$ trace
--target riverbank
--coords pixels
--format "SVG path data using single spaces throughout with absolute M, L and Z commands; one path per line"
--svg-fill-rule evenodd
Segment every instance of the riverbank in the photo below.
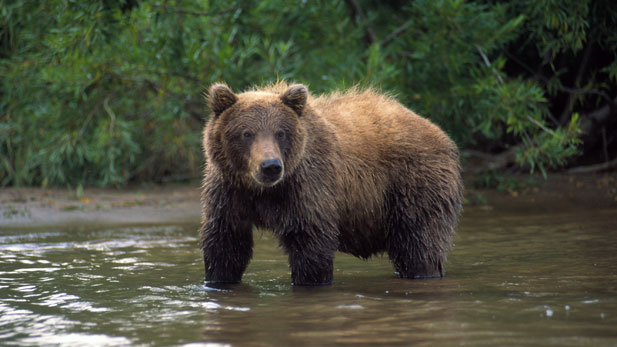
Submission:
M 558 212 L 580 209 L 582 207 L 589 209 L 617 209 L 617 171 L 599 174 L 588 174 L 580 175 L 553 173 L 545 180 L 540 176 L 521 175 L 511 176 L 506 176 L 499 189 L 482 189 L 474 188 L 474 182 L 478 181 L 479 177 L 466 177 L 465 181 L 466 191 L 465 198 L 468 206 L 477 206 L 488 209 L 493 207 L 518 209 L 518 211 Z
M 127 187 L 122 189 L 104 188 L 85 188 L 78 194 L 76 190 L 53 188 L 5 188 L 0 191 L 0 227 L 21 228 L 36 228 L 50 226 L 82 225 L 84 224 L 102 226 L 148 224 L 175 224 L 196 223 L 200 222 L 199 183 L 160 186 L 150 185 Z
M 0 192 L 0 228 L 32 228 L 74 225 L 94 225 L 101 226 L 124 225 L 139 225 L 200 223 L 199 182 L 185 184 L 132 186 L 120 189 L 106 188 L 85 188 L 82 193 L 75 190 L 52 188 L 3 188 Z M 579 208 L 617 209 L 617 172 L 593 175 L 576 175 L 552 174 L 546 182 L 540 177 L 530 179 L 529 175 L 523 176 L 507 177 L 509 181 L 501 185 L 500 190 L 473 188 L 477 177 L 466 177 L 466 208 L 477 208 L 487 210 L 498 208 L 506 208 L 521 211 L 561 212 Z

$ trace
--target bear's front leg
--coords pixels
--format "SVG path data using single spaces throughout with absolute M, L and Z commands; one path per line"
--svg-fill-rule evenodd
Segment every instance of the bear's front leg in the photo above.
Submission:
M 329 239 L 316 239 L 306 236 L 301 233 L 295 233 L 281 239 L 281 243 L 285 250 L 288 254 L 291 271 L 292 284 L 298 286 L 312 286 L 331 285 L 333 281 L 333 263 L 336 246 L 334 241 Z
M 324 254 L 300 252 L 294 252 L 289 254 L 289 261 L 291 269 L 292 284 L 298 286 L 312 286 L 331 285 L 333 282 L 333 264 L 334 254 Z
M 209 283 L 239 283 L 249 263 L 252 256 L 253 240 L 251 227 L 246 225 L 239 227 L 225 226 L 225 223 L 216 225 L 206 223 L 202 229 L 202 239 L 203 255 L 205 267 L 205 280 Z

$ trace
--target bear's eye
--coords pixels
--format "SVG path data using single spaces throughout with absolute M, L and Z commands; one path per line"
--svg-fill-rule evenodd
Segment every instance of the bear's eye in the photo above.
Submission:
M 246 132 L 243 132 L 242 137 L 247 140 L 251 139 L 253 136 L 254 135 L 250 132 L 248 131 L 244 131 Z
M 279 131 L 275 134 L 277 138 L 278 139 L 284 139 L 286 135 L 284 131 Z

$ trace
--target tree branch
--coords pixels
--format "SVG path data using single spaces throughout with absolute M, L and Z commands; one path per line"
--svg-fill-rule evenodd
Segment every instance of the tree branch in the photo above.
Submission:
M 579 88 L 582 77 L 587 67 L 592 48 L 592 43 L 588 43 L 583 54 L 583 57 L 581 62 L 575 79 L 574 86 L 577 88 Z M 572 107 L 574 103 L 574 94 L 569 94 L 566 103 L 559 119 L 559 124 L 565 124 L 568 120 L 572 112 Z
M 617 112 L 617 107 L 614 106 L 617 105 L 617 96 L 610 103 L 592 112 L 583 115 L 581 123 L 581 129 L 582 133 L 586 134 L 590 133 L 595 124 L 601 124 L 607 122 L 609 118 L 613 113 Z
M 406 29 L 413 24 L 414 20 L 413 19 L 406 22 L 392 32 L 380 43 L 381 47 L 384 47 L 388 45 L 390 41 L 391 41 L 402 33 Z
M 552 135 L 556 134 L 555 133 L 554 131 L 546 127 L 542 124 L 536 120 L 531 117 L 532 116 L 527 115 L 526 118 L 531 122 L 546 132 Z
M 605 92 L 599 90 L 593 89 L 589 89 L 571 88 L 564 86 L 560 85 L 555 88 L 561 91 L 574 94 L 592 94 L 600 96 L 604 99 L 609 103 L 617 106 L 617 103 L 610 98 Z M 511 59 L 533 75 L 535 79 L 536 78 L 547 84 L 551 81 L 546 77 L 533 71 L 531 68 L 506 50 L 503 52 Z
M 573 174 L 592 173 L 611 169 L 617 167 L 617 158 L 614 159 L 600 164 L 585 166 L 574 167 L 566 171 L 568 172 L 566 173 Z
M 488 59 L 488 58 L 479 45 L 476 44 L 474 45 L 483 59 L 483 60 L 487 67 L 491 68 L 497 77 L 498 80 L 500 84 L 503 84 L 504 82 L 502 78 L 499 74 L 496 69 L 492 67 L 490 62 Z
M 474 156 L 483 159 L 483 164 L 478 167 L 469 170 L 473 173 L 480 173 L 490 171 L 503 169 L 504 168 L 515 163 L 516 157 L 516 152 L 520 149 L 520 145 L 517 145 L 506 150 L 498 154 L 494 155 L 473 150 L 464 150 L 460 152 L 465 155 Z
M 372 28 L 368 23 L 359 5 L 356 0 L 344 0 L 350 10 L 350 14 L 354 23 L 358 24 L 356 18 L 358 18 L 365 25 L 366 29 L 366 42 L 370 45 L 378 41 L 377 36 Z

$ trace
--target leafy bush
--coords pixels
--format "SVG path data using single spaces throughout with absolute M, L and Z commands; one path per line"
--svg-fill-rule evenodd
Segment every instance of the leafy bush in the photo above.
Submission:
M 199 177 L 203 165 L 200 138 L 207 111 L 201 93 L 211 82 L 224 81 L 237 90 L 283 78 L 308 84 L 312 92 L 320 93 L 357 84 L 374 86 L 397 94 L 402 102 L 441 125 L 461 146 L 492 153 L 516 147 L 518 164 L 542 170 L 563 165 L 579 151 L 580 121 L 576 109 L 587 112 L 606 105 L 606 96 L 614 93 L 617 76 L 617 45 L 616 4 L 608 1 L 552 1 L 496 2 L 448 0 L 417 0 L 403 6 L 399 1 L 379 2 L 336 1 L 294 2 L 278 0 L 226 2 L 189 0 L 141 1 L 6 0 L 0 4 L 0 185 L 121 185 L 131 181 L 165 181 Z M 569 93 L 568 109 L 564 116 L 556 117 L 555 101 L 562 101 L 571 74 L 559 63 L 577 60 L 593 41 L 593 50 L 606 52 L 607 59 L 589 64 L 573 88 L 596 91 Z M 518 61 L 552 72 L 535 78 Z

